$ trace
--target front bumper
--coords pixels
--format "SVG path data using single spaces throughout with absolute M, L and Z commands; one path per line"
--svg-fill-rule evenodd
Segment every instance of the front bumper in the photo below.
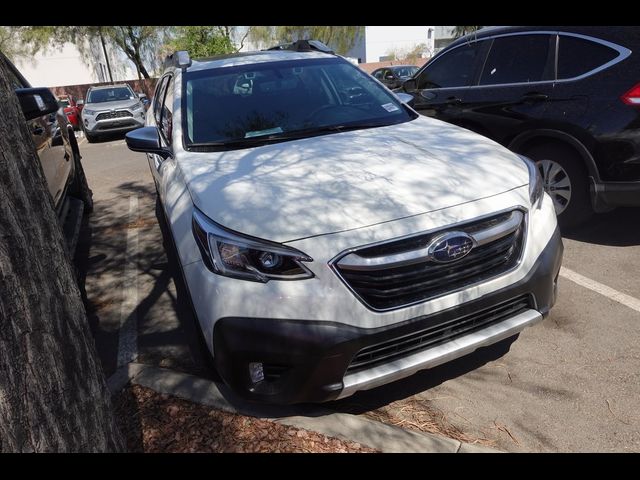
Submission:
M 111 132 L 126 131 L 138 128 L 143 127 L 145 123 L 145 113 L 144 109 L 130 112 L 133 116 L 116 118 L 110 118 L 102 120 L 96 120 L 97 115 L 105 112 L 99 112 L 93 116 L 83 116 L 83 125 L 85 130 L 89 133 L 94 134 Z
M 469 353 L 480 347 L 491 344 L 508 337 L 541 320 L 555 303 L 558 275 L 564 248 L 557 228 L 527 274 L 517 282 L 473 300 L 433 314 L 419 316 L 396 324 L 375 328 L 363 328 L 339 322 L 264 318 L 226 317 L 215 322 L 213 337 L 216 365 L 221 376 L 236 392 L 250 399 L 275 403 L 319 402 L 340 398 L 408 376 L 420 370 L 432 367 Z M 432 347 L 372 368 L 345 374 L 355 355 L 365 347 L 375 345 L 485 310 L 524 295 L 532 299 L 532 307 L 502 321 L 438 344 Z M 249 375 L 249 365 L 253 362 L 263 363 L 265 380 L 253 383 Z

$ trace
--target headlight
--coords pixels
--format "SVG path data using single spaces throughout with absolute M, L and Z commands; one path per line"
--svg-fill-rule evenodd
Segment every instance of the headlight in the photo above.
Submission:
M 131 108 L 132 111 L 141 110 L 143 107 L 144 106 L 140 103 L 134 104 Z
M 529 193 L 531 205 L 534 208 L 539 208 L 541 207 L 544 190 L 543 180 L 540 172 L 535 163 L 531 160 L 523 155 L 519 155 L 520 157 L 526 164 L 529 172 Z
M 93 115 L 97 112 L 94 110 L 92 110 L 90 109 L 85 108 L 82 110 L 83 114 L 89 115 Z
M 314 261 L 309 256 L 295 249 L 280 244 L 243 235 L 230 231 L 218 225 L 198 210 L 194 209 L 192 224 L 193 233 L 207 267 L 215 273 L 225 276 L 261 282 L 266 282 L 270 280 L 297 280 L 311 278 L 315 276 L 302 262 Z

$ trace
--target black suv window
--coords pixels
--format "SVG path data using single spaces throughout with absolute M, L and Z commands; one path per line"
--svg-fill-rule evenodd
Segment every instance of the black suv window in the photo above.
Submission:
M 418 89 L 457 87 L 469 86 L 472 82 L 477 58 L 480 50 L 480 41 L 470 45 L 464 45 L 456 48 L 436 59 L 432 64 L 427 66 L 421 73 L 418 78 Z
M 480 85 L 488 85 L 518 83 L 526 83 L 552 79 L 552 64 L 549 60 L 550 48 L 550 35 L 536 34 L 534 35 L 521 35 L 501 37 L 495 39 L 488 56 L 480 80 Z
M 614 59 L 619 54 L 616 50 L 595 42 L 571 36 L 560 35 L 559 40 L 558 65 L 558 71 L 557 78 L 561 79 L 574 78 L 595 69 L 608 62 Z

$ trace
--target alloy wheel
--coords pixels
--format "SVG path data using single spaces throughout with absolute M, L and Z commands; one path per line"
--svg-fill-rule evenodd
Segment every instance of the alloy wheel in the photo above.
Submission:
M 557 215 L 560 215 L 567 207 L 571 200 L 572 185 L 568 174 L 564 168 L 558 163 L 552 160 L 541 160 L 536 162 L 538 168 L 542 177 L 544 190 L 552 198 L 555 209 Z

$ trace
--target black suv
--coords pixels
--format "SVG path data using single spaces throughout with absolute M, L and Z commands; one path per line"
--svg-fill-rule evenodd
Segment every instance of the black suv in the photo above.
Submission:
M 52 92 L 46 88 L 33 88 L 8 59 L 0 51 L 0 61 L 6 65 L 10 81 L 15 90 L 21 105 L 25 119 L 37 152 L 45 179 L 70 252 L 73 256 L 83 213 L 92 211 L 93 206 L 92 193 L 88 186 L 81 162 L 81 157 L 73 128 Z
M 593 211 L 602 212 L 617 206 L 640 206 L 640 27 L 491 27 L 460 38 L 433 58 L 398 90 L 414 95 L 414 108 L 423 114 L 462 126 L 489 137 L 513 150 L 537 161 L 547 192 L 553 199 L 560 224 L 566 227 L 584 222 Z

